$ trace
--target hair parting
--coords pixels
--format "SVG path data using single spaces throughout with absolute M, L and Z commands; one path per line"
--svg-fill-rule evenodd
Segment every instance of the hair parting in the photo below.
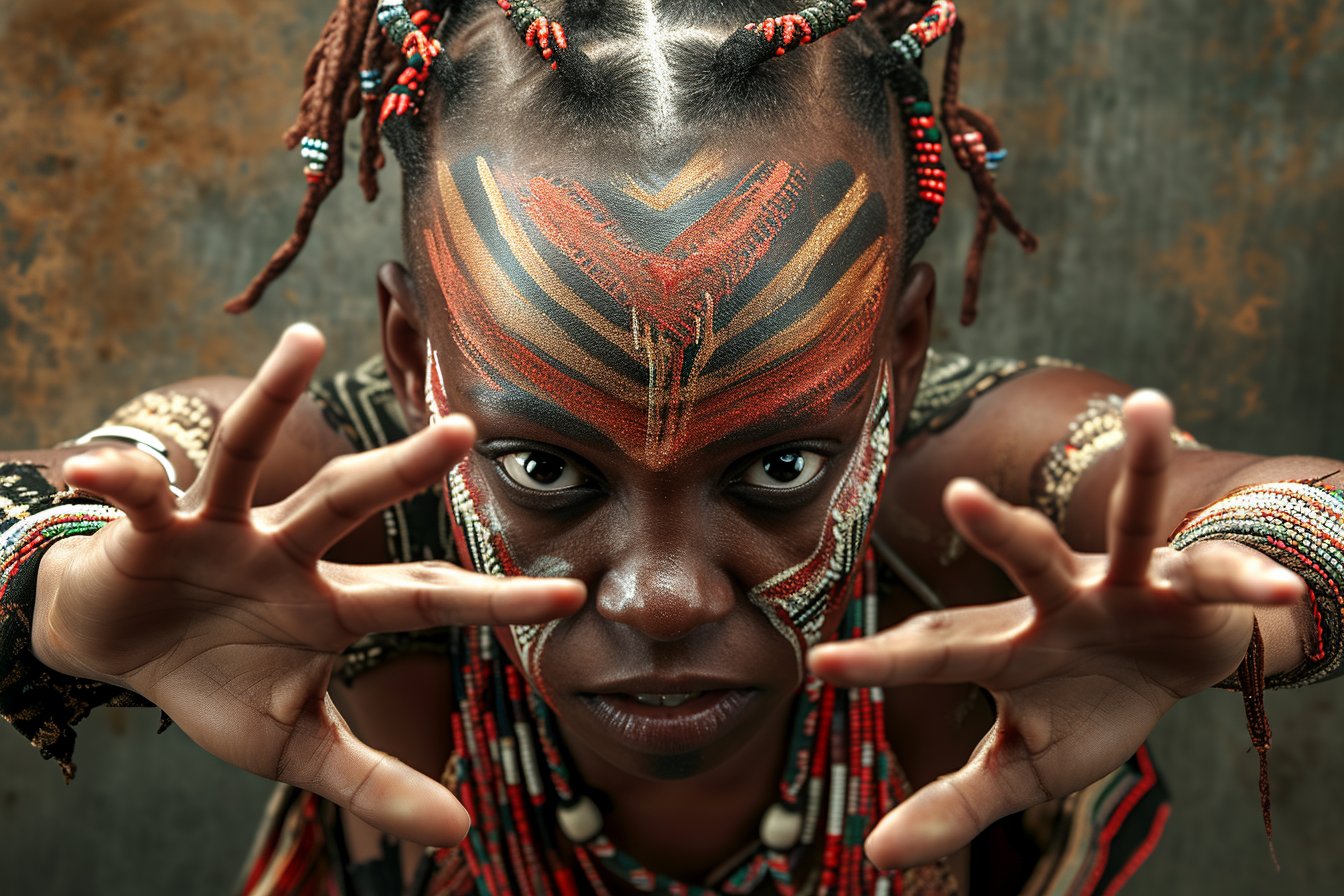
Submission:
M 905 258 L 911 259 L 938 223 L 946 192 L 946 173 L 941 159 L 942 139 L 921 65 L 925 48 L 945 34 L 951 37 L 944 68 L 940 116 L 955 158 L 972 183 L 977 199 L 977 219 L 965 269 L 960 321 L 967 326 L 976 318 L 979 287 L 989 237 L 1001 223 L 1029 253 L 1037 247 L 1036 238 L 1022 226 L 996 185 L 993 171 L 1006 154 L 998 131 L 989 117 L 959 102 L 960 62 L 966 33 L 952 0 L 817 0 L 797 11 L 750 21 L 732 31 L 707 61 L 710 85 L 747 103 L 761 95 L 757 68 L 864 18 L 887 46 L 875 49 L 873 36 L 857 44 L 894 95 L 906 132 Z M 463 15 L 469 0 L 339 0 L 304 68 L 304 89 L 297 118 L 283 139 L 290 149 L 301 145 L 308 185 L 293 232 L 242 294 L 224 305 L 233 314 L 249 310 L 303 249 L 319 207 L 343 176 L 343 140 L 347 122 L 362 114 L 358 179 L 367 201 L 378 196 L 377 174 L 386 163 L 381 139 L 386 136 L 409 173 L 423 155 L 424 131 L 417 119 L 432 71 L 441 91 L 462 79 L 449 75 L 460 71 L 434 35 Z M 593 63 L 562 24 L 530 0 L 493 0 L 526 46 L 558 73 L 564 93 L 546 97 L 547 111 L 583 116 L 586 105 L 554 101 L 556 96 L 611 106 L 619 98 L 604 86 L 620 73 Z M 563 6 L 563 18 L 580 33 L 602 24 L 624 25 L 632 10 L 605 0 L 568 0 Z

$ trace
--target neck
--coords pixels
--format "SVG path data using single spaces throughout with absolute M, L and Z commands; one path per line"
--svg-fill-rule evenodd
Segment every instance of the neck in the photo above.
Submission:
M 603 831 L 618 848 L 648 868 L 687 882 L 700 882 L 758 838 L 759 824 L 768 807 L 778 799 L 788 741 L 788 725 L 793 701 L 786 701 L 736 754 L 708 770 L 686 778 L 656 779 L 620 768 L 602 758 L 561 726 L 562 735 L 587 789 L 605 794 L 608 802 Z

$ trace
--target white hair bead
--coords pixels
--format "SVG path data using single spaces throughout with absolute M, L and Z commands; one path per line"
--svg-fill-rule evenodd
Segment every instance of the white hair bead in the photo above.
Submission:
M 601 832 L 603 824 L 601 813 L 591 799 L 585 795 L 578 798 L 575 802 L 568 805 L 563 804 L 558 807 L 556 813 L 557 822 L 562 832 L 572 843 L 582 844 L 592 840 Z
M 793 848 L 799 841 L 802 831 L 803 815 L 778 802 L 771 805 L 762 817 L 759 836 L 763 845 L 772 850 L 785 851 Z

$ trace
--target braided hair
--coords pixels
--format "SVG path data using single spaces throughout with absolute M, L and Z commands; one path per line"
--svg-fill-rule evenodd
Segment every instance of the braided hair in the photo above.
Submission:
M 979 281 L 989 236 L 1000 223 L 1030 252 L 1037 241 L 1018 221 L 995 185 L 993 170 L 1006 152 L 991 119 L 959 102 L 959 68 L 966 30 L 950 0 L 817 0 L 795 13 L 771 14 L 773 3 L 760 0 L 724 0 L 712 10 L 685 0 L 567 0 L 555 18 L 531 0 L 339 0 L 307 62 L 298 117 L 283 139 L 289 148 L 301 147 L 308 186 L 294 231 L 242 294 L 224 306 L 234 314 L 251 308 L 302 250 L 319 207 L 343 176 L 343 138 L 350 120 L 361 118 L 360 184 L 369 202 L 378 195 L 377 174 L 384 165 L 383 138 L 398 155 L 410 196 L 424 171 L 433 135 L 421 113 L 430 101 L 449 111 L 486 78 L 483 68 L 500 64 L 496 55 L 465 52 L 455 59 L 443 49 L 458 34 L 470 45 L 483 14 L 503 15 L 521 39 L 555 74 L 538 84 L 526 115 L 543 126 L 605 132 L 627 130 L 667 111 L 668 71 L 676 72 L 675 119 L 692 127 L 729 129 L 794 115 L 821 63 L 809 67 L 772 62 L 862 19 L 866 27 L 847 29 L 848 41 L 839 41 L 823 78 L 846 113 L 869 130 L 890 156 L 889 91 L 898 103 L 907 141 L 897 163 L 906 165 L 905 260 L 911 259 L 937 224 L 947 187 L 941 158 L 942 140 L 921 66 L 924 47 L 947 33 L 951 39 L 944 70 L 941 117 L 957 162 L 968 173 L 978 201 L 977 223 L 965 271 L 961 322 L 975 320 Z M 675 27 L 697 30 L 729 15 L 748 20 L 708 53 L 698 40 L 666 40 Z M 629 52 L 597 54 L 594 48 L 644 41 L 664 67 L 652 80 Z

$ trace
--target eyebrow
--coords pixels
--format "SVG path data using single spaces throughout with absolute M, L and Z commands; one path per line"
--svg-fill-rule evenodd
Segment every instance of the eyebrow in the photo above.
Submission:
M 791 441 L 785 437 L 799 428 L 801 423 L 795 418 L 781 420 L 765 420 L 755 425 L 731 432 L 705 445 L 706 450 L 727 450 L 770 441 Z M 866 400 L 871 401 L 871 389 L 862 379 L 836 393 L 828 419 L 833 419 L 849 413 Z
M 599 429 L 556 403 L 545 401 L 525 391 L 509 385 L 499 388 L 479 384 L 469 389 L 468 393 L 480 412 L 494 416 L 509 417 L 534 423 L 572 442 L 608 451 L 619 450 L 619 446 Z

